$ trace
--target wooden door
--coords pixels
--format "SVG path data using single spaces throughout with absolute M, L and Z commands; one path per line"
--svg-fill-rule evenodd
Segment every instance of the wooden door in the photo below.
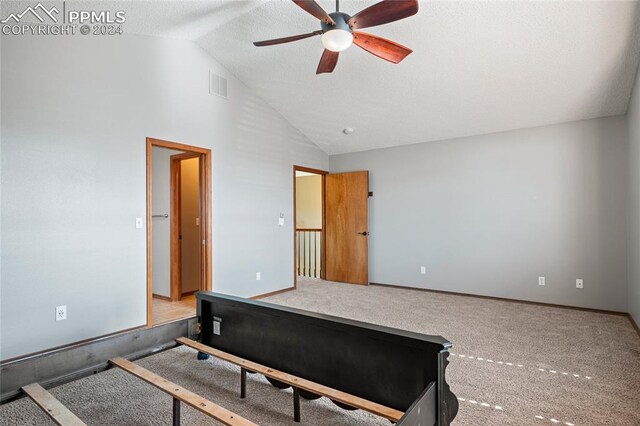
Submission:
M 201 256 L 200 207 L 200 196 L 199 169 L 200 157 L 195 157 L 180 161 L 180 210 L 181 281 L 180 296 L 201 290 Z
M 368 285 L 368 170 L 355 172 L 331 174 L 326 175 L 326 271 L 325 280 Z

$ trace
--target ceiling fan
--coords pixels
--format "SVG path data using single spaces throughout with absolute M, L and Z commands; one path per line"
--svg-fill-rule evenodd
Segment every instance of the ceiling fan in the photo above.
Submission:
M 387 39 L 355 30 L 386 24 L 412 16 L 418 12 L 418 0 L 384 0 L 369 7 L 352 16 L 339 11 L 339 0 L 336 0 L 336 11 L 328 14 L 315 0 L 292 0 L 295 4 L 321 21 L 321 29 L 314 32 L 277 39 L 254 42 L 255 47 L 268 46 L 300 40 L 322 34 L 322 43 L 325 49 L 315 74 L 330 73 L 335 69 L 340 52 L 346 50 L 353 43 L 372 54 L 393 63 L 398 63 L 411 53 L 411 49 Z

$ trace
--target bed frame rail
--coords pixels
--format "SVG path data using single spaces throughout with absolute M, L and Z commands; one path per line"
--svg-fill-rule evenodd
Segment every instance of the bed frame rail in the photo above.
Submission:
M 38 383 L 31 384 L 21 388 L 23 392 L 41 408 L 57 425 L 64 426 L 87 426 L 81 420 L 52 395 L 47 391 Z
M 307 391 L 342 403 L 358 409 L 362 409 L 371 413 L 388 419 L 395 423 L 401 419 L 404 413 L 335 389 L 277 370 L 259 364 L 207 346 L 186 338 L 178 338 L 176 342 L 201 352 L 229 362 L 241 367 L 241 398 L 246 398 L 246 375 L 247 371 L 260 374 L 291 386 L 294 388 L 294 421 L 300 421 L 299 402 L 299 390 Z
M 173 426 L 180 426 L 180 402 L 183 402 L 199 411 L 228 426 L 257 426 L 256 424 L 180 386 L 171 382 L 156 374 L 138 365 L 123 358 L 115 358 L 110 360 L 110 363 L 139 378 L 173 397 Z

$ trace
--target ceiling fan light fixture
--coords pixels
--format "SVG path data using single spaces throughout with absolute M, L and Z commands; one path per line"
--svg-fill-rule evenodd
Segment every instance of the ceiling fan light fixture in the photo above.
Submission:
M 322 36 L 322 43 L 325 49 L 329 50 L 333 52 L 339 52 L 343 51 L 347 49 L 352 45 L 353 41 L 353 35 L 350 31 L 342 29 L 333 29 L 325 32 Z
M 406 47 L 387 39 L 355 30 L 382 25 L 401 20 L 416 14 L 419 8 L 419 0 L 382 0 L 362 10 L 353 16 L 340 12 L 339 0 L 336 0 L 336 12 L 328 13 L 314 0 L 291 0 L 299 7 L 320 21 L 320 29 L 309 33 L 275 39 L 253 42 L 257 47 L 277 45 L 305 39 L 322 34 L 321 40 L 324 48 L 315 74 L 332 73 L 336 67 L 340 53 L 354 44 L 366 51 L 384 60 L 397 64 L 413 51 Z

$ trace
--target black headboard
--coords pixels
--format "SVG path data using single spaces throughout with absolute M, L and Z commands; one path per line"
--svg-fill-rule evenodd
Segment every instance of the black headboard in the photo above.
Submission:
M 407 411 L 422 394 L 431 382 L 435 383 L 437 405 L 436 410 L 437 425 L 447 425 L 457 414 L 457 400 L 444 379 L 450 342 L 439 336 L 431 336 L 257 301 L 209 292 L 198 292 L 197 297 L 202 343 L 229 353 L 360 397 L 402 411 Z

